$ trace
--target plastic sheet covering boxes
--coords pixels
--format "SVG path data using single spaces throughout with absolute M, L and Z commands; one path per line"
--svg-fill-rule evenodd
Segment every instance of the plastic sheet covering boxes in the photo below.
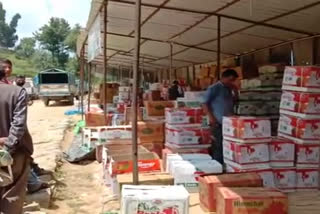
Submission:
M 260 176 L 256 173 L 244 173 L 242 174 L 230 174 L 216 175 L 218 176 L 212 175 L 208 175 L 200 176 L 199 181 L 199 185 L 200 203 L 203 210 L 211 212 L 216 212 L 216 198 L 219 187 L 263 187 L 263 182 Z
M 288 139 L 295 143 L 295 168 L 290 168 L 286 169 L 286 173 L 291 173 L 292 176 L 296 175 L 295 184 L 295 188 L 298 190 L 302 190 L 319 189 L 319 174 L 320 152 L 320 104 L 319 100 L 320 96 L 320 67 L 310 66 L 297 66 L 293 67 L 286 67 L 283 80 L 283 93 L 281 99 L 280 111 L 281 115 L 279 122 L 278 135 Z
M 184 187 L 180 186 L 135 186 L 125 185 L 122 190 L 121 205 L 121 214 L 153 214 L 157 213 L 166 214 L 189 214 L 189 194 Z
M 278 191 L 273 189 L 257 188 L 234 188 L 222 187 L 218 189 L 217 200 L 217 214 L 240 214 L 244 213 L 261 214 L 274 214 L 272 213 L 281 214 L 288 214 L 288 199 L 286 195 Z

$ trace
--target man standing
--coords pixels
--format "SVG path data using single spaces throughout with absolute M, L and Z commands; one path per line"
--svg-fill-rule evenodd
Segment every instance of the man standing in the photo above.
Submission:
M 183 97 L 184 96 L 184 92 L 182 88 L 177 80 L 173 81 L 173 84 L 169 90 L 169 100 L 175 100 L 179 97 Z
M 208 88 L 206 96 L 204 102 L 204 108 L 208 115 L 211 128 L 212 128 L 212 132 L 214 140 L 213 142 L 211 156 L 216 160 L 222 164 L 224 163 L 223 156 L 223 148 L 222 125 L 222 121 L 224 116 L 228 116 L 233 115 L 234 109 L 234 102 L 236 98 L 238 93 L 235 85 L 234 84 L 238 76 L 237 72 L 231 69 L 227 69 L 229 70 L 224 71 L 222 75 L 221 80 L 216 83 Z
M 16 213 L 18 214 L 22 213 L 23 205 L 25 197 L 27 181 L 30 167 L 30 161 L 33 150 L 32 140 L 27 128 L 27 92 L 23 88 L 7 84 L 6 77 L 6 68 L 3 63 L 0 63 L 0 142 L 1 148 L 6 150 L 10 153 L 14 160 L 14 163 L 12 167 L 13 177 L 13 182 L 10 186 L 0 187 L 0 214 L 12 214 Z

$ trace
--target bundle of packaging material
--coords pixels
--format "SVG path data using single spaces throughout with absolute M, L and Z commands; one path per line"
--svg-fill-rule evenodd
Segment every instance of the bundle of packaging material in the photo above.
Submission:
M 263 78 L 249 79 L 245 79 L 241 80 L 241 88 L 244 89 L 249 89 L 263 87 L 281 87 L 282 79 L 282 77 L 266 76 Z
M 166 108 L 165 112 L 166 122 L 168 124 L 202 124 L 204 113 L 202 108 Z
M 242 101 L 280 101 L 281 97 L 281 90 L 279 89 L 273 89 L 269 90 L 265 89 L 253 89 L 249 90 L 240 90 L 239 95 L 239 100 Z
M 243 187 L 238 188 L 232 187 L 233 188 L 225 187 L 218 188 L 217 201 L 217 214 L 229 214 L 250 213 L 269 214 L 273 213 L 282 214 L 288 214 L 288 199 L 286 195 L 278 191 L 273 189 L 261 188 L 249 188 Z
M 244 115 L 258 116 L 262 116 L 275 115 L 279 114 L 279 109 L 280 101 L 267 101 L 269 102 L 261 101 L 240 101 L 236 106 L 236 114 L 239 115 L 246 116 Z
M 130 126 L 106 126 L 104 127 L 98 127 L 99 133 L 99 142 L 102 144 L 128 144 L 128 142 L 130 142 L 132 138 L 132 127 Z
M 271 143 L 269 144 L 270 162 L 271 166 L 274 167 L 292 167 L 294 166 L 295 156 L 295 146 L 294 142 L 285 138 L 277 137 L 273 137 Z
M 280 112 L 280 117 L 278 131 L 278 135 L 294 142 L 295 146 L 295 167 L 293 168 L 275 169 L 273 170 L 278 170 L 275 179 L 290 180 L 297 190 L 319 189 L 319 174 L 320 152 L 320 109 L 319 105 L 320 91 L 320 82 L 319 78 L 320 72 L 320 67 L 308 66 L 297 66 L 295 67 L 286 67 L 283 80 L 283 94 L 281 99 Z
M 121 214 L 131 214 L 135 213 L 140 214 L 163 213 L 170 214 L 189 214 L 189 194 L 183 186 L 136 186 L 124 185 L 122 190 L 121 203 Z
M 166 127 L 166 143 L 170 144 L 187 145 L 211 144 L 211 135 L 210 128 L 206 127 L 202 127 L 198 124 L 193 124 L 181 126 L 182 125 L 171 125 L 167 124 Z
M 212 160 L 211 156 L 207 154 L 200 154 L 196 153 L 194 154 L 168 154 L 167 156 L 165 169 L 164 170 L 168 173 L 170 172 L 172 167 L 172 163 L 175 161 L 192 161 L 196 160 L 198 161 L 203 160 L 205 161 Z
M 198 192 L 199 190 L 199 176 L 205 174 L 219 174 L 223 172 L 222 165 L 218 162 L 215 160 L 198 160 L 182 161 L 176 160 L 178 161 L 172 161 L 172 164 L 170 174 L 174 177 L 174 181 L 175 185 L 181 185 L 185 187 L 189 192 Z
M 200 204 L 203 210 L 207 212 L 216 212 L 217 208 L 217 204 L 216 200 L 218 189 L 221 187 L 263 187 L 263 182 L 259 174 L 255 173 L 242 173 L 240 174 L 234 174 L 212 175 L 206 175 L 200 176 L 199 181 L 199 188 Z
M 175 103 L 175 108 L 181 108 L 185 107 L 190 108 L 200 108 L 202 104 L 202 102 L 195 100 L 193 100 L 189 99 L 191 100 L 184 98 L 177 98 L 176 105 Z
M 255 172 L 260 173 L 266 187 L 274 187 L 273 173 L 270 164 L 269 144 L 271 141 L 271 124 L 269 119 L 262 117 L 246 117 L 234 116 L 232 117 L 223 117 L 223 139 L 224 137 L 223 146 L 223 153 L 227 171 L 230 172 Z

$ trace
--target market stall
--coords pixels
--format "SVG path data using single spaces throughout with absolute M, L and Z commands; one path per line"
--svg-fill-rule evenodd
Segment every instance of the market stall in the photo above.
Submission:
M 300 191 L 311 190 L 314 197 L 319 197 L 319 177 L 320 149 L 319 120 L 320 68 L 315 65 L 320 63 L 318 40 L 320 29 L 317 23 L 320 1 L 278 1 L 228 0 L 196 2 L 192 0 L 135 1 L 131 0 L 93 0 L 87 27 L 82 33 L 78 42 L 78 53 L 82 60 L 81 73 L 82 81 L 85 73 L 85 63 L 89 64 L 88 74 L 94 66 L 97 73 L 103 73 L 103 80 L 99 88 L 99 99 L 91 100 L 85 112 L 86 127 L 83 142 L 85 147 L 96 149 L 98 161 L 102 163 L 103 178 L 108 192 L 121 200 L 121 213 L 195 213 L 216 212 L 220 214 L 232 214 L 255 209 L 256 213 L 296 213 L 304 203 L 293 202 L 303 195 Z M 238 86 L 240 93 L 234 116 L 223 118 L 224 157 L 225 166 L 212 159 L 209 153 L 211 135 L 206 116 L 201 106 L 206 89 L 212 84 L 219 80 L 221 73 L 227 68 L 233 68 L 239 75 Z M 168 86 L 174 80 L 179 80 L 186 90 L 184 96 L 173 101 L 168 99 Z M 313 199 L 304 213 L 314 213 L 320 211 L 317 201 Z M 120 81 L 116 83 L 107 82 L 109 72 L 116 68 Z M 122 72 L 120 66 L 129 68 L 128 82 L 121 82 Z M 145 81 L 146 72 L 153 76 L 153 80 Z M 223 175 L 223 168 L 229 174 Z M 145 186 L 129 186 L 140 184 Z

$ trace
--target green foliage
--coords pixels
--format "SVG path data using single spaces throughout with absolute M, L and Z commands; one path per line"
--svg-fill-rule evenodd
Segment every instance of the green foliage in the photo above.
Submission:
M 80 69 L 80 66 L 79 61 L 77 57 L 71 57 L 73 58 L 69 58 L 69 60 L 66 66 L 66 70 L 69 72 L 74 73 L 76 75 Z
M 0 48 L 0 58 L 5 58 L 11 60 L 13 63 L 13 75 L 26 75 L 27 77 L 31 77 L 35 76 L 38 71 L 37 69 L 31 61 L 26 59 L 21 59 L 17 58 L 15 52 L 7 49 L 4 49 Z
M 6 11 L 3 7 L 2 3 L 0 1 L 0 47 L 9 48 L 15 47 L 14 46 L 18 39 L 18 37 L 16 34 L 16 27 L 17 29 L 19 19 L 21 19 L 21 18 L 20 14 L 18 14 L 14 15 L 10 23 L 6 23 Z
M 21 39 L 20 43 L 16 48 L 16 56 L 22 58 L 29 58 L 35 53 L 35 49 L 36 41 L 34 38 L 24 38 L 22 39 Z
M 36 50 L 31 60 L 35 67 L 38 68 L 39 71 L 41 71 L 52 68 L 60 68 L 57 62 L 58 61 L 52 60 L 52 58 L 51 53 L 45 50 Z
M 66 38 L 64 42 L 67 47 L 68 47 L 71 52 L 76 53 L 77 43 L 78 35 L 79 37 L 81 28 L 79 24 L 76 24 L 71 30 L 67 37 Z
M 61 18 L 51 18 L 48 24 L 45 25 L 39 29 L 39 31 L 34 34 L 36 39 L 38 40 L 42 48 L 51 52 L 52 62 L 57 62 L 60 67 L 64 68 L 66 63 L 67 63 L 69 56 L 68 48 L 65 44 L 65 41 L 71 31 L 70 26 L 66 20 Z

